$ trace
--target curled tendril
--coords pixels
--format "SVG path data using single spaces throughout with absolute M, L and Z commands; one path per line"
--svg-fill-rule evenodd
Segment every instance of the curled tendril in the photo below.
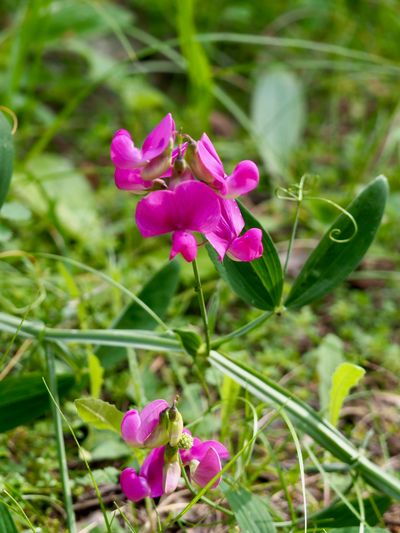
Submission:
M 13 122 L 13 126 L 11 132 L 12 136 L 13 135 L 16 133 L 18 126 L 18 120 L 16 115 L 12 110 L 7 107 L 3 105 L 0 105 L 0 111 L 2 111 L 6 113 L 11 116 Z
M 349 242 L 355 237 L 358 232 L 358 226 L 356 221 L 352 214 L 348 211 L 336 203 L 331 200 L 321 197 L 308 197 L 307 200 L 321 201 L 327 203 L 331 205 L 337 209 L 349 219 L 353 225 L 354 231 L 349 237 L 344 239 L 339 239 L 335 237 L 341 235 L 342 231 L 340 228 L 333 228 L 329 234 L 329 238 L 333 241 L 341 244 Z

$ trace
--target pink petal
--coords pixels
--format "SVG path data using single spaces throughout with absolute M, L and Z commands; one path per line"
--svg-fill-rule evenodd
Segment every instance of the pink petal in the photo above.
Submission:
M 164 487 L 164 491 L 167 495 L 171 493 L 177 488 L 181 474 L 181 469 L 180 465 L 178 461 L 174 461 L 174 462 L 167 464 L 164 469 L 164 477 L 163 481 Z
M 150 488 L 150 496 L 153 498 L 161 496 L 164 492 L 163 487 L 163 478 L 164 458 L 165 446 L 153 449 L 144 461 L 140 470 L 140 476 L 142 476 L 146 479 L 147 483 Z
M 116 168 L 114 173 L 115 183 L 119 189 L 137 191 L 143 190 L 151 186 L 152 184 L 143 180 L 139 169 L 129 170 L 120 168 Z
M 206 133 L 203 133 L 200 139 L 199 143 L 208 153 L 214 161 L 215 168 L 220 176 L 221 177 L 225 176 L 222 162 L 217 153 L 214 146 Z
M 169 113 L 164 118 L 151 132 L 144 141 L 142 148 L 143 157 L 148 160 L 151 160 L 160 155 L 168 148 L 170 141 L 174 139 L 175 128 L 175 124 L 171 114 Z
M 196 258 L 197 254 L 197 243 L 195 237 L 191 233 L 182 231 L 175 231 L 172 236 L 172 246 L 170 256 L 171 261 L 176 255 L 180 253 L 184 258 L 188 262 L 192 262 Z
M 244 227 L 245 223 L 241 213 L 238 205 L 236 201 L 231 199 L 220 199 L 221 216 L 224 220 L 226 224 L 231 230 L 233 235 L 236 237 L 238 236 Z
M 135 169 L 143 164 L 142 154 L 140 150 L 134 146 L 134 144 L 128 131 L 122 129 L 115 132 L 111 145 L 111 160 L 116 167 L 124 169 Z
M 150 495 L 150 489 L 145 478 L 138 475 L 133 468 L 128 468 L 123 470 L 120 476 L 120 482 L 122 490 L 128 499 L 132 501 L 137 502 Z
M 143 442 L 139 436 L 139 430 L 141 423 L 139 414 L 137 410 L 129 410 L 124 416 L 121 425 L 121 430 L 122 438 L 129 444 L 136 446 L 140 446 Z
M 244 226 L 244 221 L 236 201 L 228 199 L 220 199 L 221 218 L 215 230 L 211 232 L 206 233 L 206 238 L 218 253 L 219 260 L 222 261 L 233 240 L 239 235 Z
M 243 235 L 234 240 L 228 250 L 228 256 L 237 261 L 249 262 L 261 257 L 263 253 L 262 232 L 260 228 L 252 228 Z
M 211 446 L 217 453 L 221 459 L 225 459 L 229 458 L 229 452 L 223 444 L 218 441 L 210 440 L 202 442 L 198 439 L 195 439 L 194 445 L 189 451 L 190 456 L 190 460 L 196 460 L 201 461 L 204 457 L 208 451 Z
M 151 402 L 144 407 L 140 414 L 140 418 L 141 424 L 138 430 L 138 435 L 139 439 L 143 442 L 148 438 L 159 423 L 160 417 L 161 412 L 169 407 L 168 403 L 165 400 L 159 399 Z
M 194 231 L 205 233 L 213 230 L 216 226 L 220 217 L 220 210 L 219 199 L 212 189 L 205 184 L 194 180 L 187 180 L 176 187 L 175 191 L 176 212 L 175 210 L 176 221 L 176 225 L 175 229 Z
M 172 191 L 155 191 L 150 193 L 147 197 L 139 201 L 136 210 L 136 223 L 140 232 L 143 237 L 150 237 L 164 234 L 176 230 L 176 224 L 175 193 Z
M 209 447 L 206 453 L 199 463 L 194 471 L 191 476 L 193 481 L 200 486 L 203 487 L 209 483 L 214 476 L 220 472 L 222 468 L 221 463 L 219 456 L 217 452 L 213 447 Z M 214 483 L 211 488 L 217 487 L 221 480 L 220 476 Z
M 259 172 L 257 167 L 253 161 L 246 160 L 239 163 L 235 168 L 233 172 L 226 180 L 226 186 L 227 192 L 223 195 L 226 197 L 233 198 L 247 193 L 256 188 L 259 182 Z

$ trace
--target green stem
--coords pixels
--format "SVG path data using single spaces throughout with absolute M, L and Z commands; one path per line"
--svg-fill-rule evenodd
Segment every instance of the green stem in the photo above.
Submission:
M 204 327 L 205 338 L 206 342 L 206 351 L 207 351 L 206 355 L 208 356 L 211 348 L 210 334 L 209 329 L 208 318 L 207 313 L 204 296 L 201 283 L 200 275 L 198 269 L 196 259 L 192 263 L 193 270 L 195 281 L 195 291 L 197 295 Z
M 67 526 L 70 533 L 77 533 L 76 525 L 72 499 L 66 454 L 63 434 L 61 417 L 53 402 L 50 402 L 55 432 L 57 447 L 57 452 L 61 478 L 64 498 L 64 502 L 67 516 Z M 49 387 L 56 402 L 58 403 L 57 376 L 56 378 L 54 355 L 51 346 L 46 346 L 46 354 L 49 378 Z
M 255 329 L 260 325 L 268 320 L 275 313 L 270 311 L 266 311 L 259 316 L 255 319 L 234 331 L 224 336 L 220 337 L 216 339 L 211 342 L 211 348 L 213 349 L 217 348 L 223 344 L 235 338 L 242 336 Z

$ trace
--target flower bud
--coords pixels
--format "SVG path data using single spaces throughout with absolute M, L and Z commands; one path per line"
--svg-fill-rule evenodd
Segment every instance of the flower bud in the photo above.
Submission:
M 169 426 L 169 421 L 167 411 L 167 409 L 160 413 L 159 422 L 148 438 L 145 441 L 145 446 L 149 448 L 155 448 L 164 445 L 168 442 L 169 436 L 168 428 Z
M 199 179 L 207 183 L 211 183 L 213 180 L 212 176 L 208 173 L 198 156 L 197 149 L 197 144 L 194 140 L 190 140 L 187 144 L 185 155 L 185 160 L 194 175 Z
M 186 450 L 190 450 L 193 446 L 194 440 L 192 436 L 187 433 L 182 433 L 181 437 L 178 443 L 178 448 L 181 449 Z
M 167 445 L 165 448 L 164 457 L 163 480 L 163 484 L 164 492 L 168 494 L 172 493 L 176 488 L 180 479 L 181 471 L 178 452 L 178 448 Z
M 183 421 L 182 417 L 180 413 L 174 404 L 173 406 L 169 408 L 168 412 L 169 424 L 169 431 L 168 429 L 169 437 L 169 445 L 172 447 L 176 447 L 181 438 L 183 429 Z
M 160 177 L 170 168 L 171 164 L 172 151 L 173 145 L 173 141 L 171 140 L 167 148 L 158 156 L 150 161 L 145 167 L 141 169 L 141 177 L 143 180 L 150 181 Z

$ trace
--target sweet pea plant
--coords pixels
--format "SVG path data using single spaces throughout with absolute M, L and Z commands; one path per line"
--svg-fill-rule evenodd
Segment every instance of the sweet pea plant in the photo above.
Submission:
M 36 337 L 52 348 L 71 342 L 131 348 L 167 353 L 169 357 L 183 356 L 191 361 L 189 368 L 200 382 L 211 412 L 225 392 L 207 379 L 207 369 L 211 366 L 246 392 L 245 403 L 251 396 L 276 409 L 274 415 L 270 412 L 256 419 L 252 437 L 233 450 L 218 440 L 201 440 L 185 426 L 176 399 L 170 403 L 164 399 L 153 400 L 141 409 L 134 408 L 122 413 L 114 406 L 97 398 L 82 398 L 76 401 L 77 410 L 82 419 L 98 428 L 115 431 L 128 445 L 136 462 L 129 462 L 120 474 L 120 485 L 125 498 L 137 506 L 145 499 L 149 513 L 151 498 L 157 504 L 185 483 L 193 497 L 183 509 L 158 525 L 158 530 L 163 531 L 183 517 L 199 500 L 225 515 L 229 521 L 247 531 L 276 531 L 267 508 L 255 494 L 240 486 L 240 480 L 229 476 L 229 469 L 245 455 L 250 462 L 256 440 L 274 417 L 282 417 L 294 439 L 301 469 L 301 482 L 304 501 L 303 527 L 326 527 L 317 518 L 307 517 L 302 445 L 312 460 L 315 456 L 303 434 L 307 435 L 323 448 L 325 458 L 333 457 L 347 465 L 345 472 L 351 471 L 351 482 L 345 492 L 355 491 L 360 509 L 360 522 L 367 525 L 363 492 L 368 484 L 370 498 L 379 493 L 400 501 L 400 480 L 372 462 L 336 428 L 341 406 L 347 393 L 363 375 L 363 370 L 349 363 L 337 368 L 332 378 L 330 411 L 320 414 L 262 373 L 221 351 L 221 347 L 262 326 L 266 320 L 284 316 L 324 296 L 348 276 L 359 263 L 374 238 L 383 214 L 388 190 L 386 179 L 380 176 L 367 185 L 346 209 L 320 197 L 312 196 L 307 187 L 307 175 L 298 184 L 277 190 L 278 197 L 295 205 L 295 214 L 285 261 L 282 265 L 271 236 L 238 199 L 258 186 L 259 174 L 256 164 L 248 160 L 239 162 L 231 174 L 227 173 L 215 148 L 205 132 L 197 141 L 178 129 L 169 113 L 145 139 L 141 148 L 136 146 L 127 130 L 118 130 L 111 141 L 111 159 L 115 169 L 115 183 L 118 188 L 141 196 L 136 206 L 135 217 L 137 228 L 144 239 L 171 235 L 170 261 L 179 256 L 193 265 L 194 283 L 203 324 L 203 336 L 192 329 L 171 329 L 146 302 L 103 274 L 97 273 L 126 293 L 153 321 L 157 330 L 120 329 L 119 323 L 106 330 L 73 331 L 50 328 L 0 312 L 0 329 L 25 336 Z M 261 312 L 252 321 L 222 336 L 211 336 L 207 308 L 196 258 L 200 247 L 205 247 L 218 273 L 237 296 Z M 290 288 L 285 282 L 287 269 L 297 230 L 300 208 L 308 201 L 325 201 L 334 205 L 341 213 L 310 255 Z M 75 521 L 64 456 L 60 415 L 54 410 L 62 472 L 65 503 L 70 531 L 76 531 Z M 57 391 L 54 361 L 49 354 L 50 395 L 57 407 Z M 207 490 L 221 488 L 229 506 L 217 502 L 213 492 L 207 497 Z M 2 159 L 9 162 L 12 156 L 11 144 L 2 143 Z M 338 499 L 354 510 L 351 501 L 338 489 Z M 294 517 L 282 525 L 292 530 L 300 526 Z M 112 531 L 109 516 L 100 498 L 107 530 Z M 238 393 L 228 400 L 235 406 L 240 399 Z M 83 264 L 64 258 L 64 262 L 83 268 Z M 334 503 L 330 509 L 331 514 L 338 513 Z M 43 254 L 52 260 L 61 258 Z M 253 523 L 257 515 L 257 528 Z M 4 200 L 6 189 L 0 199 Z

